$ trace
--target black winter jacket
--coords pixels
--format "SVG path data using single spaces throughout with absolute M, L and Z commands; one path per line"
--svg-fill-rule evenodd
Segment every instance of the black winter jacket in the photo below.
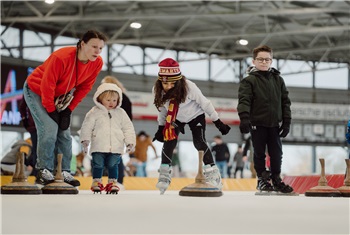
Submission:
M 239 100 L 237 108 L 239 115 L 246 113 L 249 115 L 252 126 L 277 127 L 281 121 L 290 122 L 291 120 L 291 102 L 288 96 L 289 93 L 281 76 L 279 71 L 273 68 L 266 72 L 259 71 L 254 67 L 248 72 L 249 75 L 243 79 L 240 83 L 238 96 Z

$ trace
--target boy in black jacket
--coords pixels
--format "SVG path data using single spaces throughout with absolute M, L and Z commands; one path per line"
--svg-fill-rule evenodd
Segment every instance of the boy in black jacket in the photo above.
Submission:
M 288 91 L 282 78 L 279 71 L 271 67 L 273 53 L 271 48 L 267 46 L 259 46 L 253 50 L 253 61 L 254 67 L 248 68 L 248 76 L 243 79 L 240 83 L 238 96 L 239 102 L 237 107 L 240 119 L 240 131 L 243 133 L 251 133 L 254 150 L 254 166 L 257 173 L 258 179 L 257 189 L 261 191 L 275 191 L 285 193 L 291 193 L 293 188 L 283 183 L 280 176 L 282 160 L 282 143 L 280 138 L 286 137 L 289 132 L 291 121 L 291 102 L 288 96 Z M 271 174 L 266 171 L 265 164 L 265 157 L 266 148 L 271 159 Z

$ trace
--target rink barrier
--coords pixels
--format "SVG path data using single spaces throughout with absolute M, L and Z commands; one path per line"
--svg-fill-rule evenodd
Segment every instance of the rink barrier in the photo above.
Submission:
M 320 178 L 320 175 L 316 175 L 312 176 L 284 176 L 283 181 L 287 184 L 291 185 L 296 193 L 304 194 L 309 189 L 318 185 L 318 182 Z M 335 188 L 335 189 L 340 187 L 344 185 L 345 174 L 336 174 L 334 175 L 326 175 L 327 183 L 328 181 L 328 186 Z
M 308 190 L 313 187 L 318 185 L 319 175 L 313 176 L 285 176 L 283 179 L 284 182 L 292 186 L 296 193 L 304 194 Z M 157 182 L 158 178 L 130 177 L 124 177 L 124 186 L 126 190 L 157 190 L 155 186 Z M 223 190 L 232 191 L 256 191 L 256 187 L 257 179 L 245 178 L 243 179 L 223 179 Z M 194 178 L 173 178 L 170 186 L 167 190 L 180 190 L 184 187 L 194 182 Z M 343 186 L 344 182 L 344 174 L 338 174 L 336 175 L 325 175 L 329 186 L 336 188 Z M 89 190 L 91 185 L 92 179 L 91 177 L 74 177 L 80 181 L 81 185 L 79 186 L 79 190 Z M 1 186 L 8 184 L 12 181 L 12 176 L 1 176 Z M 34 183 L 35 179 L 32 175 L 27 179 L 29 183 Z M 107 182 L 107 177 L 103 177 L 103 183 L 106 184 Z

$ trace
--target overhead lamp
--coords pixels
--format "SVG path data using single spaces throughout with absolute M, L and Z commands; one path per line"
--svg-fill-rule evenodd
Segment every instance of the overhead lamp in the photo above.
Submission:
M 248 40 L 244 39 L 241 39 L 237 40 L 237 43 L 240 45 L 244 46 L 248 45 Z
M 130 25 L 131 28 L 138 29 L 142 27 L 142 24 L 138 22 L 132 22 Z
M 45 3 L 50 4 L 52 4 L 56 1 L 52 0 L 45 0 Z

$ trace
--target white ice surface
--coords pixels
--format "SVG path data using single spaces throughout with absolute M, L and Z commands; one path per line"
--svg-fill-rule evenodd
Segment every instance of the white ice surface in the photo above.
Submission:
M 168 191 L 163 195 L 159 195 L 159 191 L 142 191 L 124 190 L 117 195 L 95 194 L 89 191 L 80 191 L 78 195 L 1 195 L 1 227 L 2 234 L 350 234 L 350 223 L 350 198 L 343 198 L 292 196 L 255 196 L 253 192 L 241 192 L 225 191 L 222 197 L 187 197 L 179 196 L 177 191 Z

